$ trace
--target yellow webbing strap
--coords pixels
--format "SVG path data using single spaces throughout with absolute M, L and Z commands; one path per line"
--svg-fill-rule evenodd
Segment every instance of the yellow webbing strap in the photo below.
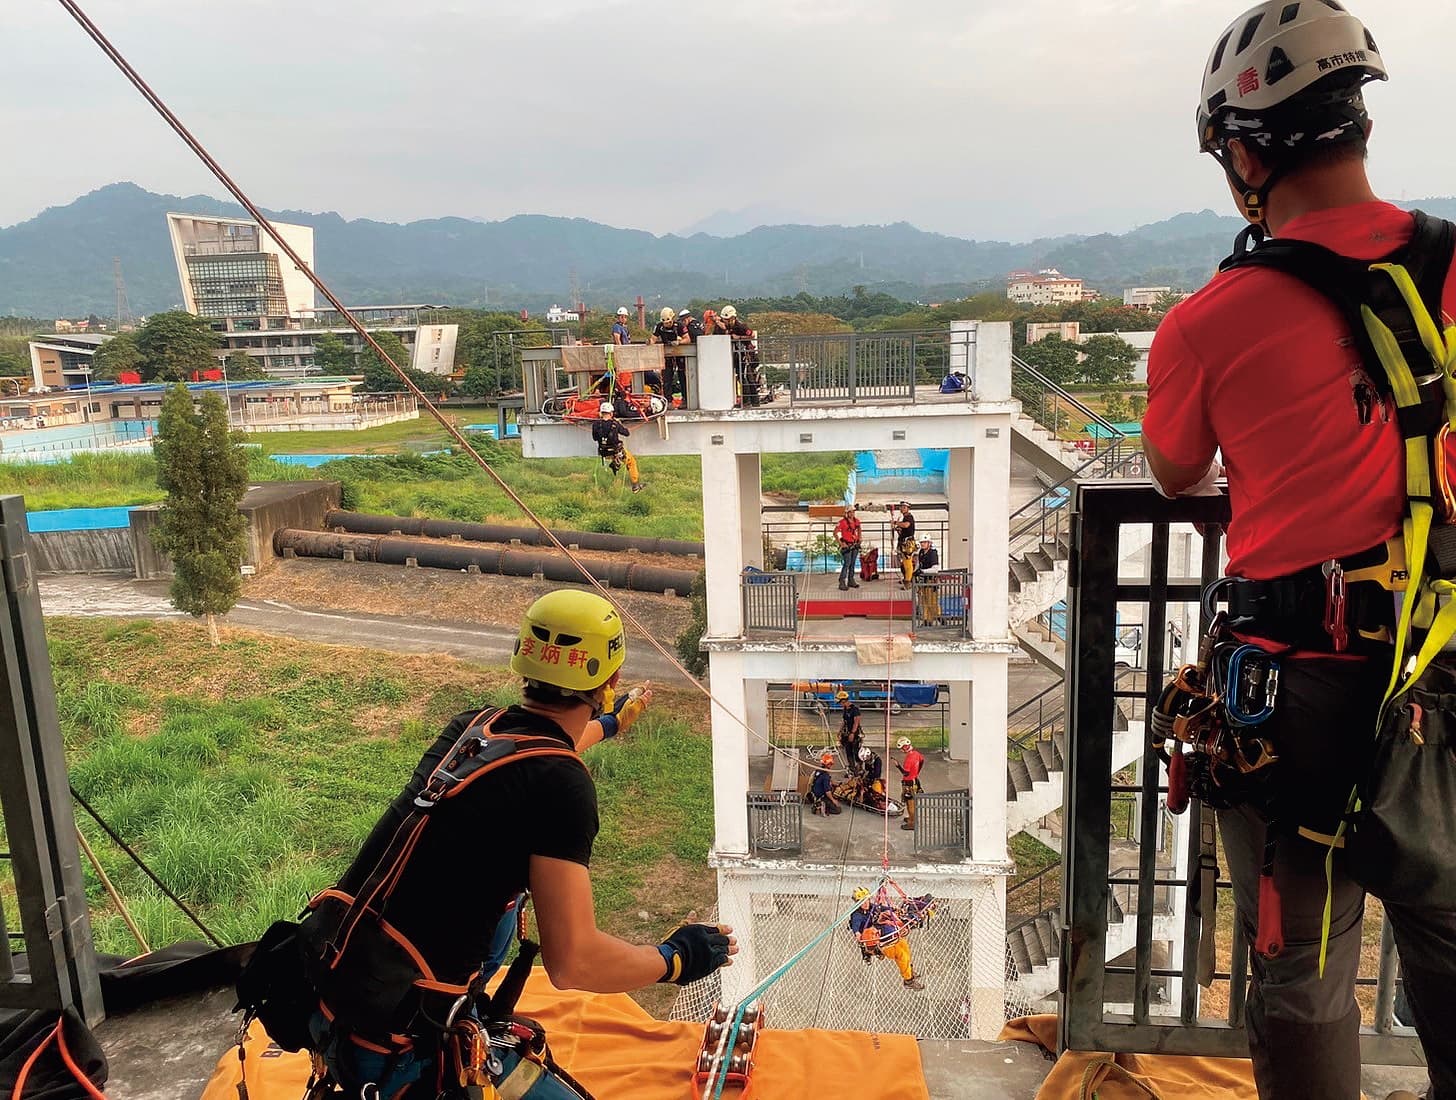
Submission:
M 1408 580 L 1395 635 L 1391 676 L 1377 716 L 1377 733 L 1391 702 L 1416 682 L 1434 658 L 1456 634 L 1456 584 L 1442 579 L 1426 582 L 1425 573 L 1430 533 L 1434 517 L 1430 438 L 1424 435 L 1404 438 L 1408 515 L 1403 524 Z M 1456 325 L 1443 332 L 1432 318 L 1407 270 L 1399 264 L 1371 264 L 1371 270 L 1385 273 L 1396 286 L 1416 326 L 1416 330 L 1435 367 L 1441 371 L 1446 421 L 1456 429 Z M 1400 409 L 1414 409 L 1420 405 L 1420 394 L 1413 373 L 1393 332 L 1367 304 L 1360 307 L 1364 323 Z M 1349 818 L 1360 810 L 1358 787 L 1350 793 L 1345 814 L 1329 843 L 1325 859 L 1326 891 L 1319 958 L 1319 975 L 1324 976 L 1332 916 L 1334 851 L 1341 846 Z M 1426 631 L 1420 650 L 1407 661 L 1406 656 L 1413 626 Z M 1447 597 L 1446 604 L 1437 610 L 1441 596 Z

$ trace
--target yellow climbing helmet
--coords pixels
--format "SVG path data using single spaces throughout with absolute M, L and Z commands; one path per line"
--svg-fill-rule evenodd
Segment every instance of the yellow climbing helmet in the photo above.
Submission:
M 625 659 L 625 634 L 620 616 L 608 601 L 593 593 L 574 590 L 559 590 L 538 598 L 526 612 L 510 665 L 511 670 L 526 679 L 570 691 L 592 691 L 607 682 L 621 667 Z
M 862 886 L 854 889 L 852 893 L 852 898 L 857 902 L 862 901 L 870 895 L 870 891 L 866 888 Z

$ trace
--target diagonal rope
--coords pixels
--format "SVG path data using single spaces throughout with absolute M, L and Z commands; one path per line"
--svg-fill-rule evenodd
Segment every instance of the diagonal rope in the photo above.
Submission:
M 516 507 L 580 573 L 585 581 L 615 608 L 626 623 L 698 691 L 752 737 L 768 745 L 771 751 L 787 755 L 712 694 L 711 690 L 690 673 L 671 650 L 605 587 L 471 444 L 466 437 L 391 358 L 352 312 L 345 306 L 283 236 L 276 231 L 271 222 L 78 5 L 77 0 L 57 0 L 188 147 L 306 277 L 368 347 L 384 362 L 453 440 L 500 489 Z

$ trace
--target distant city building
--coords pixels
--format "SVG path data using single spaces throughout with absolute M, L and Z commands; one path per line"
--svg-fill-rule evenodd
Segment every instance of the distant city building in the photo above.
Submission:
M 580 321 L 580 313 L 574 310 L 563 310 L 559 305 L 553 304 L 546 313 L 546 323 L 554 325 Z
M 1170 296 L 1174 299 L 1180 301 L 1190 296 L 1187 292 L 1175 292 L 1169 285 L 1159 287 L 1148 287 L 1128 288 L 1123 291 L 1123 305 L 1150 312 L 1165 296 Z
M 1007 299 L 1018 303 L 1034 305 L 1045 305 L 1071 303 L 1086 300 L 1089 296 L 1082 279 L 1066 276 L 1055 268 L 1034 272 L 1022 271 L 1010 273 L 1007 280 Z
M 1052 322 L 1030 323 L 1026 324 L 1026 341 L 1029 345 L 1051 336 L 1056 336 L 1067 342 L 1078 342 L 1080 332 L 1080 322 Z
M 68 331 L 60 331 L 59 324 L 57 334 L 38 336 L 29 341 L 33 385 L 36 390 L 61 389 L 77 385 L 84 386 L 91 378 L 91 360 L 97 348 L 113 337 L 101 334 L 74 334 Z
M 264 372 L 276 378 L 300 378 L 321 373 L 314 360 L 315 338 L 333 332 L 358 354 L 365 344 L 333 309 L 316 309 L 313 284 L 288 257 L 276 239 L 251 220 L 169 212 L 167 221 L 185 309 L 210 321 L 223 340 L 219 359 L 238 352 L 252 357 Z M 394 332 L 410 353 L 409 366 L 418 371 L 446 376 L 453 373 L 458 324 L 432 323 L 429 315 L 433 307 L 426 305 L 357 306 L 350 310 L 369 330 Z M 314 263 L 313 229 L 307 226 L 273 223 L 278 234 L 311 268 Z

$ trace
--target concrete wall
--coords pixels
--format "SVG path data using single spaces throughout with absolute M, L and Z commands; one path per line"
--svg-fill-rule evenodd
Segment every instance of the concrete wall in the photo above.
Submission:
M 239 508 L 247 520 L 246 543 L 242 565 L 262 572 L 276 560 L 272 547 L 274 532 L 283 528 L 322 530 L 324 514 L 341 505 L 341 484 L 334 481 L 266 482 L 250 487 Z M 137 579 L 171 578 L 173 571 L 171 559 L 157 551 L 150 534 L 156 526 L 160 505 L 133 509 L 131 513 L 130 535 Z
M 130 528 L 106 528 L 88 530 L 33 532 L 29 534 L 30 550 L 35 570 L 42 573 L 87 574 L 100 573 L 133 574 L 136 564 Z

